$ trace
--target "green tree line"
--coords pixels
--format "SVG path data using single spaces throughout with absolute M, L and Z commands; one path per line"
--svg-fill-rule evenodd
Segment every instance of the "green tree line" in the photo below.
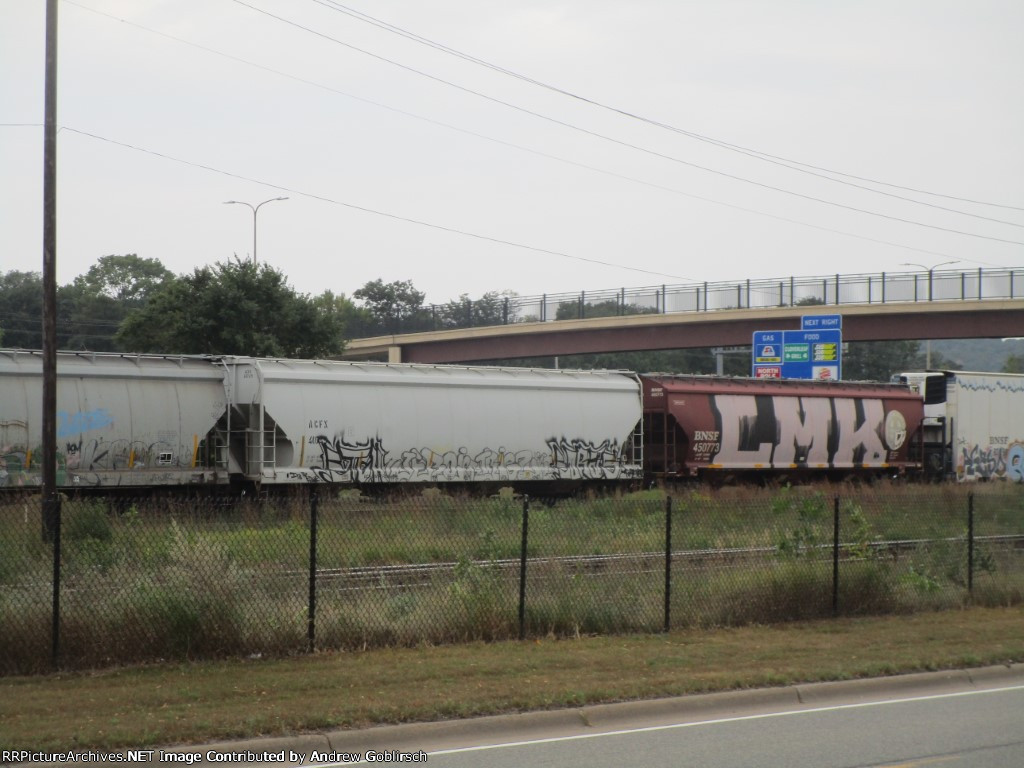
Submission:
M 238 259 L 199 268 L 188 274 L 175 275 L 158 260 L 132 254 L 102 256 L 87 272 L 57 290 L 58 348 L 72 350 L 185 354 L 236 354 L 275 357 L 327 357 L 342 353 L 347 339 L 384 334 L 501 323 L 508 319 L 508 296 L 494 292 L 474 300 L 465 295 L 444 305 L 425 305 L 425 296 L 408 281 L 388 283 L 375 279 L 353 293 L 353 299 L 328 291 L 314 297 L 294 291 L 280 270 Z M 10 271 L 0 275 L 0 343 L 11 348 L 39 349 L 42 345 L 42 278 L 38 272 Z

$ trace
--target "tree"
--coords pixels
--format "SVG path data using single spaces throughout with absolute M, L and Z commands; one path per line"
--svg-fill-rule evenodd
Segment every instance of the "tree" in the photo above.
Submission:
M 922 367 L 924 363 L 920 350 L 920 343 L 916 341 L 878 341 L 874 342 L 851 342 L 847 351 L 842 357 L 842 377 L 846 380 L 875 381 L 888 382 L 893 374 Z
M 438 307 L 431 307 L 435 326 L 443 328 L 462 328 L 504 324 L 508 322 L 510 309 L 509 302 L 517 295 L 509 291 L 492 291 L 475 300 L 469 298 L 468 294 L 463 294 L 458 298 Z
M 327 318 L 333 318 L 332 322 L 339 325 L 343 339 L 358 337 L 359 331 L 368 327 L 372 324 L 372 318 L 366 309 L 358 306 L 343 294 L 336 295 L 329 290 L 311 300 L 318 313 Z
M 283 274 L 269 266 L 237 260 L 196 269 L 193 273 L 167 281 L 150 297 L 146 304 L 126 317 L 117 338 L 128 350 L 141 352 L 248 355 L 262 357 L 322 357 L 337 354 L 343 349 L 342 316 L 304 295 L 297 294 L 287 283 Z
M 130 313 L 144 306 L 149 296 L 175 277 L 158 259 L 141 258 L 134 253 L 121 256 L 113 255 L 103 256 L 83 275 L 76 278 L 72 284 L 64 289 L 68 303 L 69 321 L 66 348 L 100 351 L 119 351 L 115 335 L 120 325 Z
M 1024 373 L 1024 355 L 1010 354 L 1003 365 L 1002 372 L 1007 373 Z
M 792 306 L 821 306 L 825 305 L 825 301 L 819 297 L 813 296 L 809 296 L 800 299 L 794 302 Z
M 42 317 L 43 291 L 41 274 L 35 272 L 10 271 L 0 276 L 0 326 L 4 331 L 4 341 L 6 345 L 16 348 L 39 349 L 42 345 Z
M 85 274 L 75 279 L 74 284 L 87 289 L 90 294 L 104 296 L 124 303 L 131 308 L 141 306 L 151 294 L 174 276 L 158 259 L 142 258 L 135 254 L 101 256 Z
M 142 259 L 133 254 L 125 256 L 104 256 L 83 275 L 76 278 L 71 284 L 57 287 L 57 344 L 59 348 L 104 351 L 118 350 L 115 335 L 120 324 L 130 311 L 143 305 L 149 293 L 174 276 L 155 259 Z M 5 327 L 4 342 L 13 347 L 39 349 L 42 345 L 42 316 L 43 294 L 42 280 L 39 273 L 12 271 L 0 276 L 0 326 Z
M 411 281 L 399 281 L 385 283 L 380 279 L 367 283 L 353 293 L 354 298 L 361 300 L 373 319 L 375 333 L 389 333 L 411 332 L 431 327 L 429 312 L 424 309 L 425 294 L 415 289 Z
M 625 304 L 621 305 L 617 299 L 609 299 L 598 302 L 587 302 L 583 304 L 583 318 L 603 317 L 625 315 L 652 314 L 659 312 L 655 307 L 633 304 Z M 559 320 L 580 318 L 580 301 L 561 302 L 557 307 L 555 319 Z

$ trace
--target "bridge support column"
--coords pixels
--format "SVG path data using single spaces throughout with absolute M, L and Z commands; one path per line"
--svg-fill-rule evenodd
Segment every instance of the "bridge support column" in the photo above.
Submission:
M 402 347 L 397 345 L 388 347 L 388 363 L 402 363 Z

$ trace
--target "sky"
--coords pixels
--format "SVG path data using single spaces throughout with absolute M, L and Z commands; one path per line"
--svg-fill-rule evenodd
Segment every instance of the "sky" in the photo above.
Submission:
M 132 253 L 159 260 L 175 274 L 253 254 L 253 213 L 233 200 L 262 205 L 257 216 L 257 259 L 281 270 L 298 292 L 349 294 L 371 280 L 410 281 L 434 304 L 496 290 L 528 295 L 694 282 L 912 270 L 954 261 L 953 269 L 1024 268 L 1024 4 L 1016 0 L 865 0 L 855 3 L 824 0 L 542 0 L 342 0 L 62 0 L 59 4 L 57 279 L 65 285 L 105 255 Z M 45 2 L 41 0 L 0 0 L 0 271 L 42 269 L 42 189 Z

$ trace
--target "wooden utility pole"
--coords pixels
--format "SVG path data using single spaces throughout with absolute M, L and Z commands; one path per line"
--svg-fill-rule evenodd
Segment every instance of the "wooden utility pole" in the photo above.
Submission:
M 56 229 L 56 158 L 57 56 L 57 0 L 47 0 L 46 14 L 45 57 L 43 216 L 43 383 L 42 414 L 42 480 L 43 532 L 44 538 L 59 547 L 60 504 L 56 480 Z

